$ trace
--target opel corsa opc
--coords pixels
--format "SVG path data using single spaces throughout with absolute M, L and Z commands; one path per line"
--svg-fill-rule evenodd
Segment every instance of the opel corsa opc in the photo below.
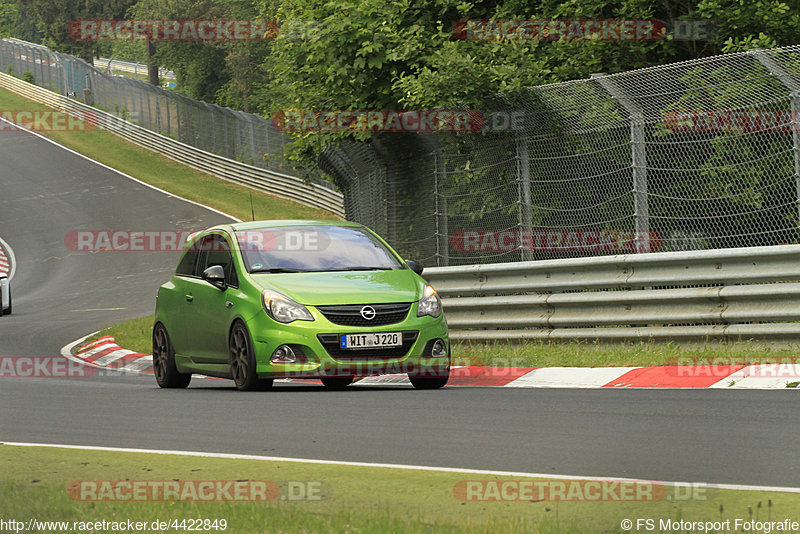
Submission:
M 187 388 L 193 373 L 232 379 L 239 390 L 269 389 L 276 378 L 319 379 L 329 388 L 343 388 L 361 376 L 406 373 L 415 388 L 432 389 L 446 385 L 450 372 L 450 346 L 445 318 L 437 292 L 420 276 L 422 269 L 413 261 L 404 261 L 384 240 L 362 225 L 346 222 L 316 221 L 259 221 L 216 226 L 190 237 L 173 277 L 158 290 L 153 337 L 153 366 L 158 385 L 165 388 Z

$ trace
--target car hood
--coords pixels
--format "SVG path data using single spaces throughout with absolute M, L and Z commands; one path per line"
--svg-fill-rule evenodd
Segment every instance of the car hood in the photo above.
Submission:
M 424 284 L 409 268 L 401 270 L 288 273 L 260 273 L 252 274 L 253 280 L 261 287 L 279 292 L 303 305 L 332 305 L 404 302 L 412 302 L 420 299 Z

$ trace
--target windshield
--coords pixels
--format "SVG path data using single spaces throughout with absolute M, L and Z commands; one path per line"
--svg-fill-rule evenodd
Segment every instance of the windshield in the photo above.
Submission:
M 255 273 L 261 272 L 266 273 L 377 270 L 390 270 L 406 268 L 385 245 L 372 232 L 360 227 L 324 226 L 296 226 L 237 231 L 236 236 L 248 272 Z

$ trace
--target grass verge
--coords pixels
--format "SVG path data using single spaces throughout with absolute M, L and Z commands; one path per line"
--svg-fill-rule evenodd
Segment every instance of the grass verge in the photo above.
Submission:
M 365 467 L 254 460 L 204 458 L 185 456 L 0 445 L 0 499 L 5 519 L 55 521 L 161 521 L 197 519 L 226 520 L 226 533 L 293 532 L 619 532 L 622 519 L 654 518 L 657 526 L 659 520 L 714 521 L 753 519 L 781 521 L 800 509 L 800 494 L 685 487 L 677 489 L 654 482 L 647 493 L 653 500 L 634 500 L 609 483 L 606 498 L 623 495 L 623 499 L 602 502 L 588 497 L 597 495 L 573 481 Z M 68 494 L 68 485 L 87 481 L 117 481 L 271 481 L 281 488 L 280 497 L 268 502 L 113 501 L 80 500 L 79 493 Z M 493 497 L 494 482 L 510 482 L 506 487 L 517 488 L 520 481 L 539 483 L 547 491 L 565 487 L 572 500 L 532 499 L 521 501 L 464 500 L 465 493 L 453 490 L 479 480 L 482 488 L 468 495 L 482 499 Z M 313 499 L 297 498 L 302 491 L 289 491 L 289 485 L 313 491 Z
M 250 195 L 253 199 L 253 210 L 257 219 L 337 219 L 335 215 L 326 211 L 312 208 L 220 179 L 171 160 L 156 153 L 128 142 L 109 132 L 97 128 L 87 131 L 49 131 L 41 133 L 63 145 L 106 165 L 174 194 L 212 207 L 244 220 L 251 220 Z M 0 88 L 0 109 L 11 111 L 24 110 L 48 110 L 52 108 L 28 100 L 5 89 Z

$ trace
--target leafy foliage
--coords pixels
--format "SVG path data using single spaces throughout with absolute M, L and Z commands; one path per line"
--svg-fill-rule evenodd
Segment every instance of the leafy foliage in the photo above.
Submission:
M 737 0 L 701 0 L 696 7 L 698 13 L 715 21 L 719 28 L 722 39 L 722 52 L 731 52 L 757 48 L 768 48 L 793 44 L 797 44 L 797 37 L 800 32 L 800 2 L 793 0 L 786 2 L 771 0 L 756 0 L 744 2 Z
M 94 56 L 103 46 L 97 43 L 89 41 L 75 41 L 68 33 L 68 26 L 71 21 L 82 19 L 109 19 L 122 18 L 135 0 L 84 0 L 80 2 L 75 2 L 71 0 L 19 0 L 20 5 L 24 8 L 26 15 L 36 21 L 37 26 L 44 36 L 43 44 L 59 51 L 77 55 L 91 64 Z

